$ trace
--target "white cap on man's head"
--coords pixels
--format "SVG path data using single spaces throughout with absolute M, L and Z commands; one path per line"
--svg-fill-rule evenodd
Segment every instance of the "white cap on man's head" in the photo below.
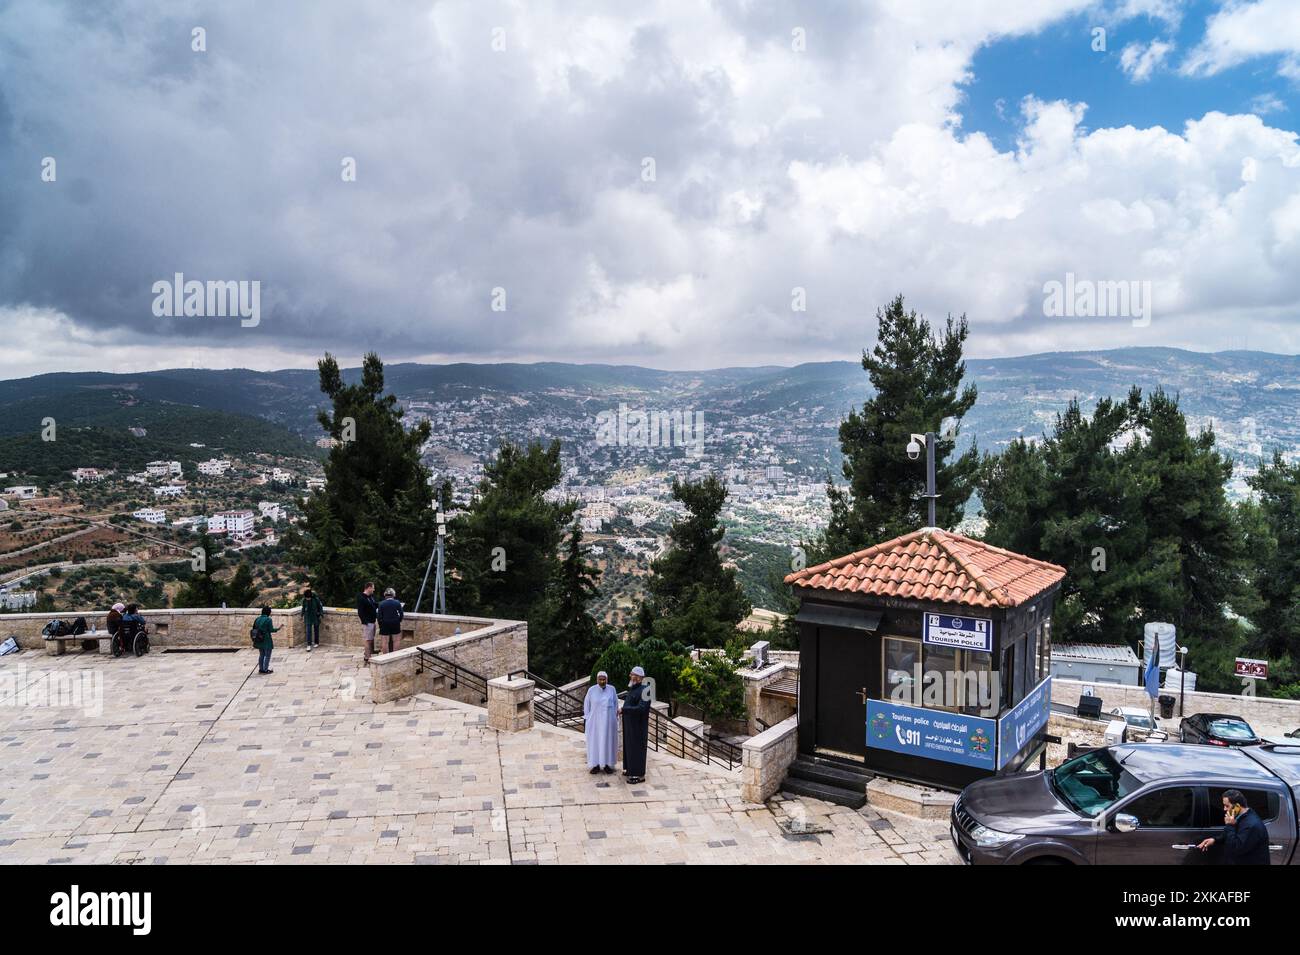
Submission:
M 631 671 L 632 675 L 643 677 L 645 676 L 645 672 L 643 668 L 639 666 L 635 666 Z

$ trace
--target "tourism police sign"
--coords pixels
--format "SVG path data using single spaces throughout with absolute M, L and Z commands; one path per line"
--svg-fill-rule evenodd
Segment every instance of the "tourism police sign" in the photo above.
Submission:
M 923 614 L 923 643 L 932 645 L 987 652 L 992 652 L 993 623 L 991 619 L 955 616 L 928 612 Z
M 1048 721 L 1050 713 L 1051 695 L 1051 679 L 1050 675 L 1031 691 L 998 721 L 998 752 L 997 766 L 1000 770 L 1027 744 Z
M 866 743 L 868 747 L 990 770 L 995 769 L 995 745 L 997 725 L 995 720 L 900 704 L 892 701 L 871 699 L 867 701 L 867 726 Z

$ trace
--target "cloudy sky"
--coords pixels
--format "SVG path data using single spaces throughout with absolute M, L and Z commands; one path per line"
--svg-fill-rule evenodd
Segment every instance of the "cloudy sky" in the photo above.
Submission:
M 741 0 L 354 2 L 0 2 L 0 378 L 57 370 L 308 366 L 327 348 L 350 362 L 372 347 L 388 361 L 602 361 L 679 369 L 856 357 L 873 339 L 875 309 L 898 292 L 930 317 L 967 313 L 974 356 L 1128 345 L 1300 352 L 1300 4 L 1294 0 L 891 0 L 772 2 Z M 185 280 L 260 282 L 257 326 L 224 316 L 158 317 L 154 283 Z M 1150 319 L 1045 315 L 1045 282 L 1150 282 Z

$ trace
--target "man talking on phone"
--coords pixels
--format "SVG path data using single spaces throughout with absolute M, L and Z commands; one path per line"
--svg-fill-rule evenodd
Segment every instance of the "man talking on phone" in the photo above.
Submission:
M 1224 792 L 1222 799 L 1225 823 L 1223 834 L 1216 838 L 1207 838 L 1197 847 L 1204 852 L 1220 841 L 1223 846 L 1223 864 L 1234 865 L 1270 865 L 1268 832 L 1265 825 L 1256 812 L 1248 807 L 1245 797 L 1239 790 L 1231 789 Z

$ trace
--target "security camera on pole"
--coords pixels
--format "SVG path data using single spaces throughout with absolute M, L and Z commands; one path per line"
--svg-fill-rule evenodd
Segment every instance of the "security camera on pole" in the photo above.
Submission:
M 437 523 L 437 534 L 435 548 L 431 554 L 415 605 L 415 611 L 418 612 L 426 584 L 431 570 L 436 562 L 436 569 L 432 612 L 446 614 L 445 591 L 445 540 L 446 536 L 445 513 L 438 508 L 436 500 L 433 505 Z
M 915 461 L 919 458 L 922 446 L 926 449 L 927 485 L 927 492 L 925 496 L 928 502 L 928 527 L 936 527 L 936 501 L 935 450 L 935 432 L 927 432 L 923 434 L 912 433 L 907 448 L 907 453 L 910 459 Z

